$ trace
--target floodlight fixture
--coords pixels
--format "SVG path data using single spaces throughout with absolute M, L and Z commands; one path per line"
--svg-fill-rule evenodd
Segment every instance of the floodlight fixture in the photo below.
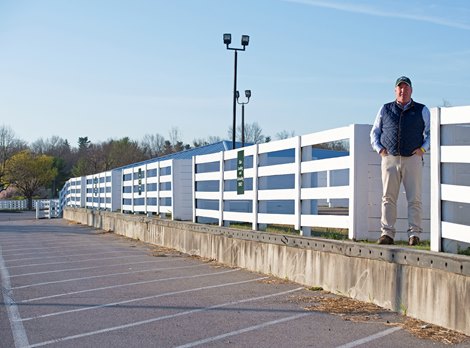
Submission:
M 231 34 L 227 33 L 225 33 L 224 35 L 223 33 L 223 38 L 224 44 L 228 46 L 229 44 L 230 46 L 231 40 Z
M 241 45 L 244 47 L 249 45 L 249 36 L 247 35 L 242 35 L 241 41 Z

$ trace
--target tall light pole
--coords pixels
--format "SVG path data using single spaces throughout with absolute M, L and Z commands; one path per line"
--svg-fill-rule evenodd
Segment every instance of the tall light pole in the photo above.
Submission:
M 225 45 L 228 50 L 233 50 L 235 54 L 234 55 L 234 77 L 233 100 L 233 116 L 232 143 L 232 147 L 234 150 L 236 146 L 235 142 L 236 128 L 236 107 L 237 77 L 237 59 L 238 51 L 245 51 L 246 46 L 248 46 L 249 42 L 249 35 L 242 35 L 241 42 L 242 48 L 238 48 L 228 47 L 231 43 L 232 39 L 231 38 L 231 34 L 227 33 L 223 35 L 223 40 Z
M 242 105 L 242 124 L 241 128 L 242 138 L 242 147 L 244 147 L 245 143 L 245 129 L 244 112 L 244 108 L 247 103 L 248 105 L 251 95 L 251 90 L 245 90 L 245 96 L 247 99 L 247 101 L 245 102 L 239 102 L 239 97 L 240 95 L 238 91 L 236 91 L 236 97 L 237 103 Z

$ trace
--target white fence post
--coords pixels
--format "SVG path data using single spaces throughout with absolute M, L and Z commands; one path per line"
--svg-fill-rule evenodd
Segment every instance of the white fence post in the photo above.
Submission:
M 253 215 L 252 220 L 252 229 L 257 231 L 258 227 L 258 168 L 259 164 L 258 151 L 259 149 L 257 144 L 254 145 L 253 164 L 253 169 L 252 188 L 253 192 L 252 205 L 252 211 Z
M 294 172 L 295 181 L 294 185 L 295 189 L 294 208 L 295 219 L 295 223 L 294 230 L 301 230 L 301 191 L 302 187 L 301 182 L 301 166 L 302 158 L 301 141 L 301 137 L 297 135 L 296 139 L 295 150 L 295 174 Z M 301 236 L 304 233 L 301 231 Z
M 308 173 L 302 174 L 302 164 L 304 162 L 312 161 L 313 157 L 312 150 L 312 146 L 310 145 L 302 147 L 302 142 L 301 140 L 302 159 L 301 157 L 300 171 L 301 183 L 302 181 L 302 175 L 305 182 L 311 183 L 312 173 Z M 302 200 L 302 193 L 301 196 L 301 221 L 303 213 L 309 215 L 312 211 L 312 201 L 307 199 Z M 301 226 L 301 230 L 300 234 L 303 236 L 311 236 L 312 232 L 312 227 L 308 226 Z M 301 190 L 302 192 L 302 188 L 300 184 Z M 318 213 L 318 210 L 315 211 Z M 319 204 L 315 204 L 316 206 Z
M 224 224 L 224 165 L 225 151 L 221 151 L 220 153 L 219 166 L 219 226 L 223 226 Z
M 193 201 L 192 208 L 192 213 L 193 217 L 192 219 L 193 223 L 196 223 L 196 194 L 195 196 L 196 188 L 196 156 L 193 156 L 192 159 L 192 203 Z
M 160 191 L 161 177 L 161 161 L 157 162 L 157 181 L 156 179 L 157 187 L 157 191 L 156 198 L 157 206 L 156 213 L 159 217 L 160 216 L 161 210 L 160 199 L 161 189 Z
M 349 184 L 351 191 L 349 202 L 349 214 L 350 220 L 349 235 L 349 239 L 361 240 L 362 239 L 368 239 L 368 193 L 369 189 L 368 166 L 368 158 L 371 151 L 369 136 L 371 126 L 367 125 L 361 125 L 351 124 L 350 141 L 350 159 Z
M 441 251 L 442 246 L 441 239 L 441 192 L 440 188 L 441 184 L 441 174 L 440 167 L 441 163 L 440 152 L 440 126 L 441 108 L 431 108 L 431 150 L 430 148 L 431 158 L 431 195 L 430 210 L 431 212 L 430 233 L 431 251 Z

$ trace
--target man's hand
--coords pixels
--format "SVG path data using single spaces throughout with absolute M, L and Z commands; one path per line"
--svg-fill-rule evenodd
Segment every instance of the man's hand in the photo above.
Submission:
M 413 155 L 417 155 L 421 157 L 422 157 L 425 151 L 422 151 L 424 150 L 420 147 L 421 148 L 418 148 L 413 151 Z
M 379 153 L 382 157 L 384 157 L 388 155 L 388 153 L 386 149 L 384 148 L 382 148 Z

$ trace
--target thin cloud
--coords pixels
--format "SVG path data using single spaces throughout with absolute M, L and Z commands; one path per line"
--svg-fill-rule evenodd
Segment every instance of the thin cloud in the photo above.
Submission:
M 470 30 L 470 24 L 456 22 L 455 20 L 439 17 L 426 15 L 422 15 L 410 13 L 408 8 L 408 13 L 404 12 L 394 12 L 382 10 L 367 5 L 354 3 L 355 4 L 349 4 L 337 2 L 316 0 L 281 0 L 286 2 L 302 4 L 317 7 L 327 8 L 347 12 L 363 14 L 372 16 L 393 18 L 397 18 L 430 23 L 443 26 L 466 30 Z

